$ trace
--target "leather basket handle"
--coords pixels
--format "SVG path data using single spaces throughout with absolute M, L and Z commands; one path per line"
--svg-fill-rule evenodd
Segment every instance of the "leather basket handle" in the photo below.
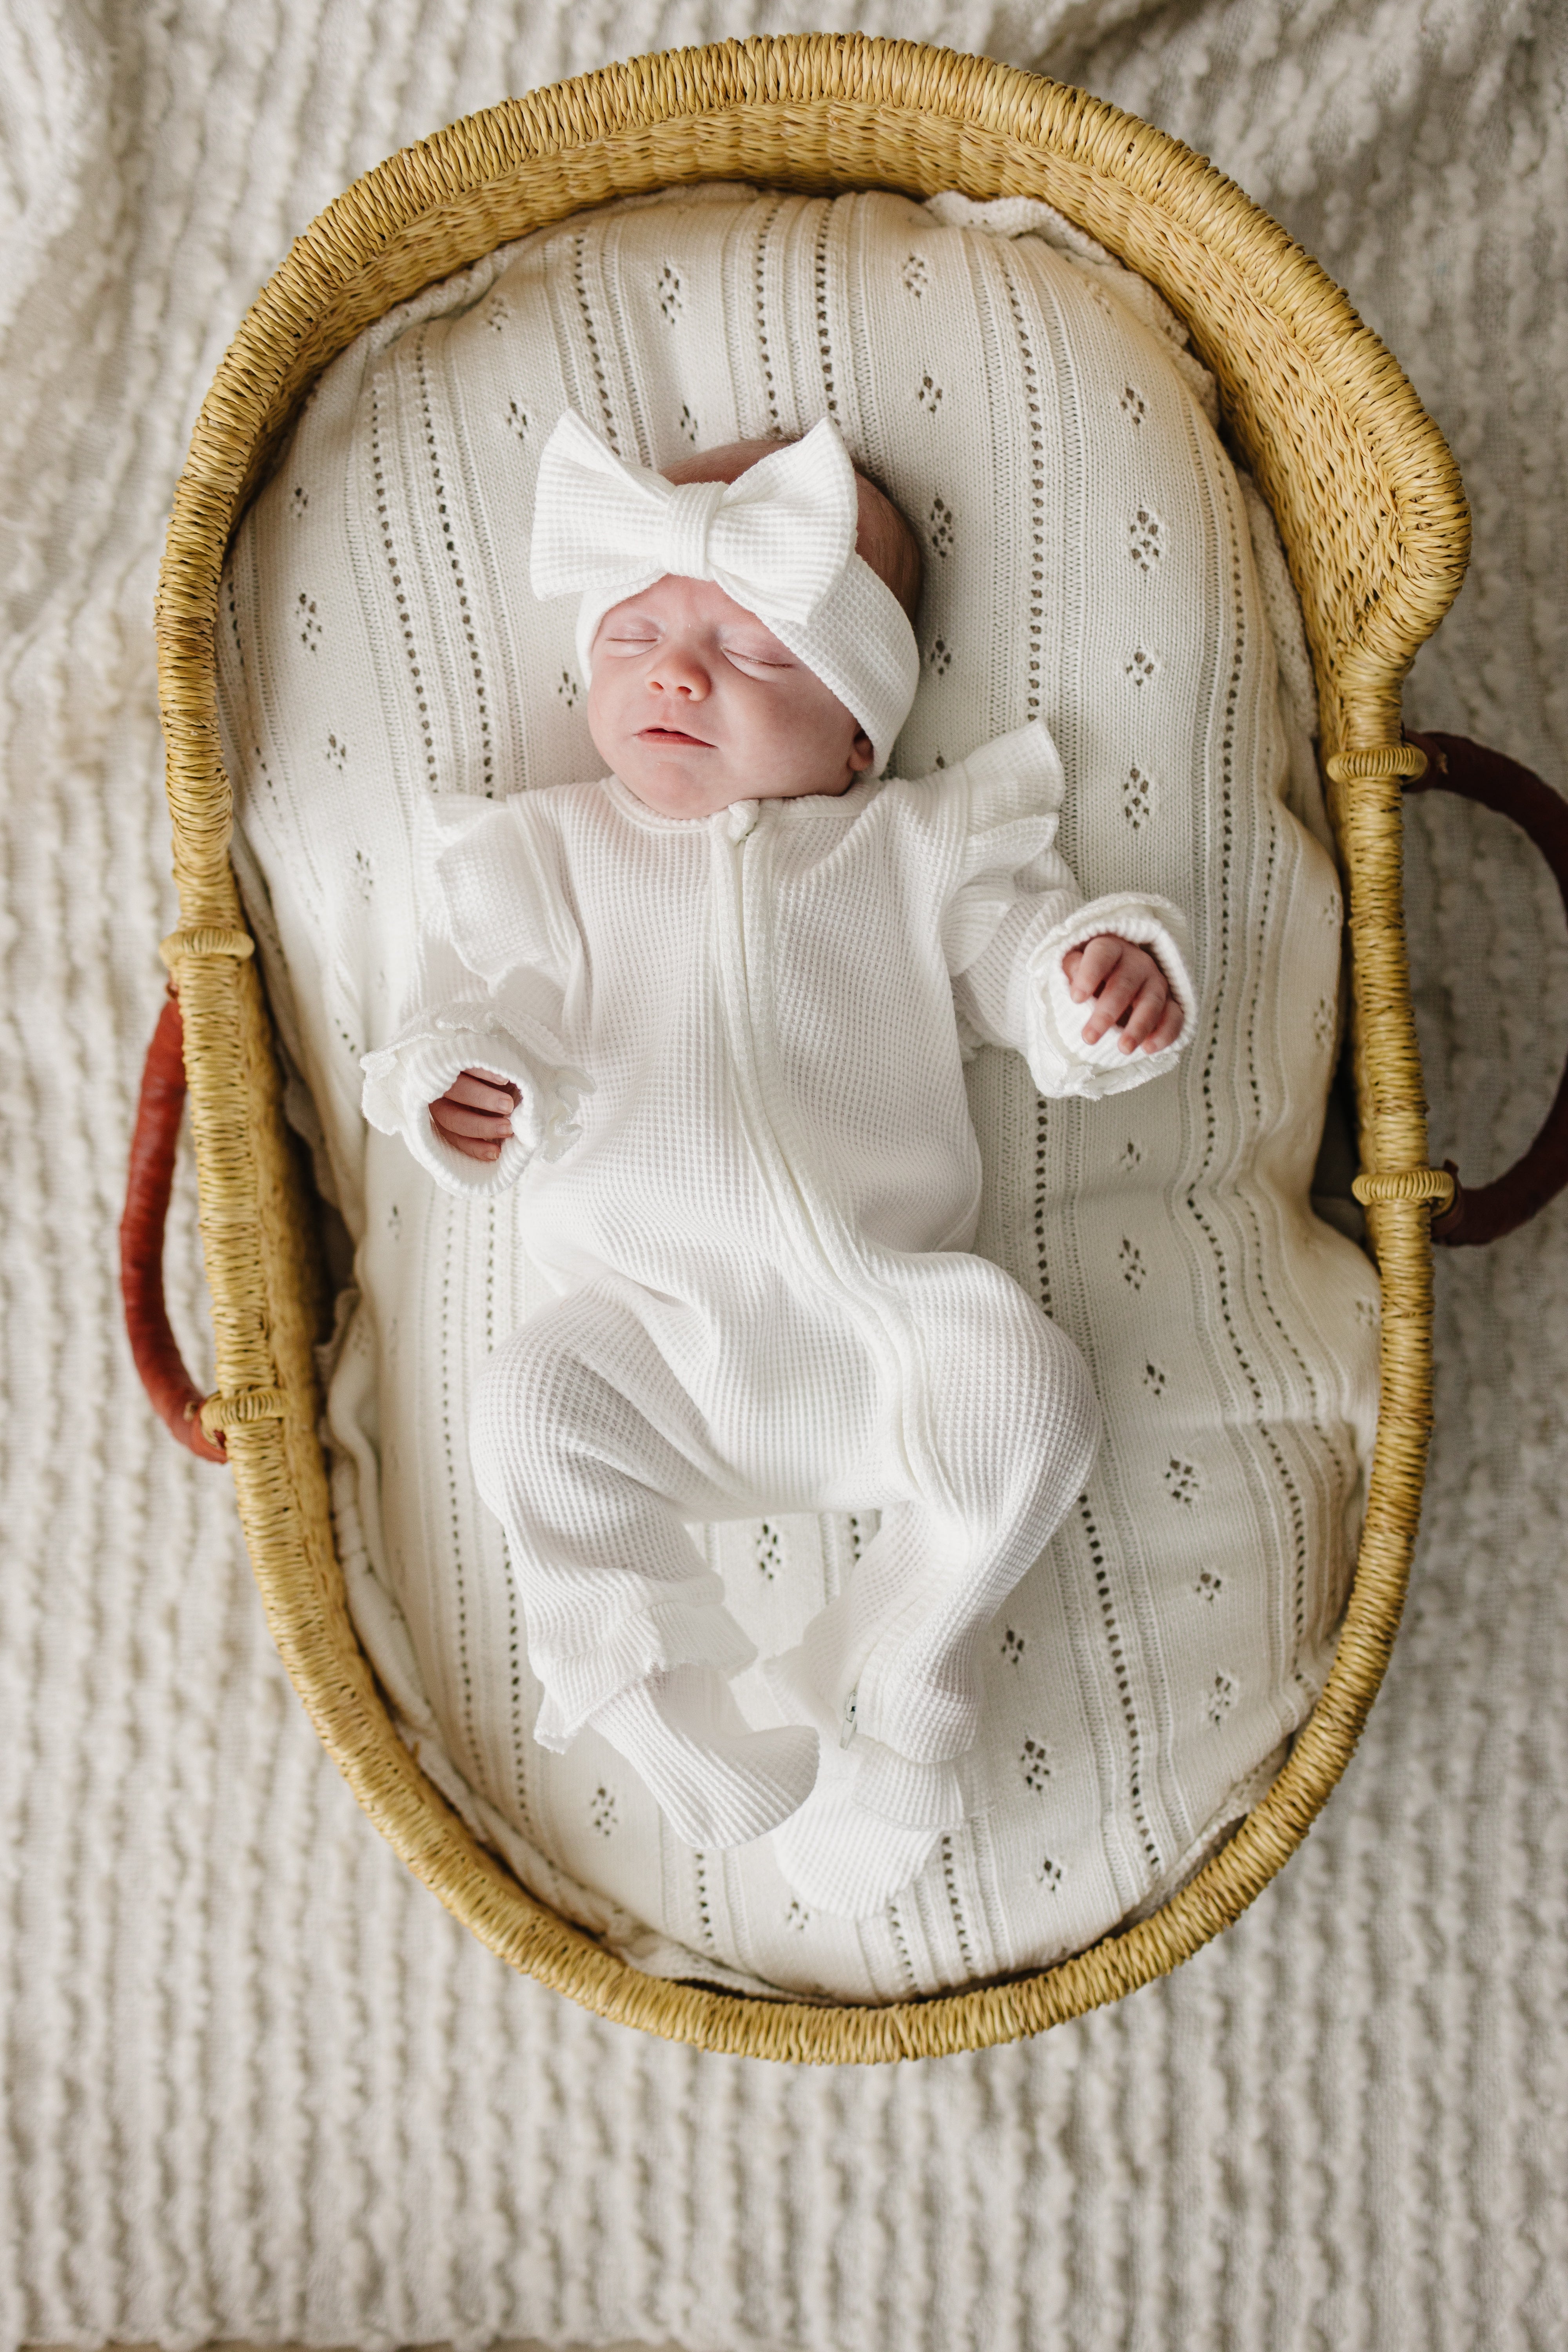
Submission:
M 1405 781 L 1406 793 L 1442 789 L 1485 806 L 1519 825 L 1544 857 L 1554 877 L 1568 914 L 1568 802 L 1522 765 L 1467 739 L 1440 733 L 1410 733 L 1405 739 L 1427 755 L 1426 774 Z M 1568 1184 L 1568 1072 L 1566 1068 L 1542 1129 L 1520 1160 L 1496 1181 L 1473 1190 L 1461 1187 L 1452 1162 L 1446 1163 L 1457 1184 L 1452 1205 L 1432 1218 L 1433 1239 L 1451 1246 L 1485 1244 L 1515 1230 L 1531 1219 Z
M 185 1368 L 168 1319 L 163 1287 L 163 1247 L 178 1134 L 186 1089 L 183 1053 L 183 1024 L 178 1000 L 171 989 L 154 1030 L 145 1063 L 129 1164 L 126 1204 L 120 1230 L 121 1287 L 128 1334 L 136 1368 L 153 1407 L 174 1436 L 202 1460 L 223 1464 L 226 1457 L 221 1431 L 209 1438 L 199 1419 L 205 1399 Z

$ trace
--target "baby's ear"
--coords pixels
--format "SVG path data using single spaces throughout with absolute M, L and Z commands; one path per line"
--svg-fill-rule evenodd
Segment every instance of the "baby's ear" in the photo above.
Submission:
M 862 731 L 856 735 L 849 754 L 849 763 L 852 771 L 858 772 L 869 769 L 874 758 L 874 748 L 868 737 Z

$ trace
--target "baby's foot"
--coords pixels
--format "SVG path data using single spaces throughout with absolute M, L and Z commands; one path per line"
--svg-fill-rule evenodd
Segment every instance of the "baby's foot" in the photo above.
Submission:
M 834 1618 L 839 1603 L 820 1614 L 798 1647 L 767 1662 L 765 1678 L 781 1704 L 815 1720 L 826 1737 L 830 1721 L 842 1745 L 858 1734 L 906 1756 L 929 1760 L 952 1759 L 969 1749 L 978 1733 L 981 1695 L 973 1664 L 975 1630 L 963 1624 L 966 1597 L 957 1578 L 933 1573 L 871 1633 L 852 1640 L 847 1612 Z
M 950 1765 L 916 1766 L 877 1744 L 861 1740 L 843 1758 L 824 1750 L 824 1766 L 811 1797 L 778 1831 L 773 1849 L 787 1883 L 809 1906 L 832 1916 L 858 1919 L 878 1912 L 921 1874 L 945 1833 L 963 1821 L 964 1810 L 957 1775 Z
M 682 1841 L 708 1851 L 743 1844 L 775 1829 L 799 1808 L 810 1793 L 816 1773 L 818 1748 L 816 1733 L 802 1726 L 754 1732 L 745 1725 L 723 1679 L 711 1665 L 691 1664 L 666 1670 L 620 1694 L 593 1715 L 592 1726 L 634 1766 Z
M 875 1915 L 921 1874 L 944 1833 L 937 1828 L 903 1828 L 864 1812 L 848 1790 L 835 1788 L 812 1796 L 777 1832 L 774 1849 L 781 1871 L 792 1890 L 812 1909 L 852 1920 Z
M 956 1758 L 972 1747 L 980 1727 L 981 1694 L 973 1661 L 977 1633 L 972 1628 L 956 1633 L 943 1619 L 958 1613 L 951 1611 L 916 1626 L 898 1625 L 874 1643 L 860 1666 L 856 1691 L 857 1728 L 902 1754 L 932 1759 Z

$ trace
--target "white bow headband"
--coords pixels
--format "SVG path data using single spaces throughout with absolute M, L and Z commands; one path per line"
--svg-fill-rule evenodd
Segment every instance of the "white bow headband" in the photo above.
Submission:
M 837 430 L 825 418 L 800 441 L 772 452 L 731 483 L 671 484 L 661 476 L 625 462 L 573 411 L 563 413 L 542 452 L 537 483 L 531 554 L 532 588 L 541 598 L 582 591 L 576 634 L 578 663 L 586 682 L 594 637 L 604 614 L 668 573 L 712 582 L 759 619 L 846 705 L 873 743 L 875 774 L 880 774 L 913 700 L 919 676 L 919 652 L 910 622 L 896 596 L 855 551 L 858 498 L 854 469 Z

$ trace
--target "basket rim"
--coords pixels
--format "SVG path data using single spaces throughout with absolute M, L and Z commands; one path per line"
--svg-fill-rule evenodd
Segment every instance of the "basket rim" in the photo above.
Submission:
M 754 176 L 712 161 L 738 116 L 804 118 L 835 151 L 829 184 L 921 187 L 919 144 L 958 132 L 966 176 L 1038 177 L 1047 158 L 1086 191 L 1081 223 L 1124 258 L 1178 233 L 1189 265 L 1226 273 L 1352 419 L 1399 526 L 1393 557 L 1336 645 L 1314 637 L 1326 751 L 1396 741 L 1399 677 L 1458 590 L 1468 525 L 1454 461 L 1396 364 L 1317 265 L 1232 183 L 1168 135 L 1080 91 L 987 60 L 858 35 L 799 35 L 712 44 L 607 67 L 454 123 L 363 174 L 303 232 L 247 311 L 204 403 L 177 490 L 158 592 L 159 667 L 184 932 L 243 921 L 227 856 L 231 809 L 218 744 L 212 641 L 222 562 L 244 502 L 310 380 L 422 262 L 421 239 L 449 257 L 456 210 L 478 256 L 521 232 L 490 233 L 530 173 L 549 182 L 530 226 L 676 179 Z M 278 1202 L 268 1203 L 269 1139 L 245 1107 L 276 1086 L 254 966 L 194 951 L 177 954 L 206 1251 L 224 1391 L 279 1396 L 282 1413 L 241 1423 L 227 1439 L 247 1534 L 272 1629 L 317 1729 L 364 1809 L 411 1866 L 493 1951 L 605 2016 L 718 2051 L 821 2062 L 927 2055 L 996 2043 L 1042 2030 L 1167 1972 L 1240 1914 L 1300 1842 L 1347 1761 L 1387 1663 L 1414 1540 L 1430 1405 L 1430 1235 L 1420 1202 L 1393 1202 L 1373 1213 L 1384 1283 L 1384 1389 L 1367 1517 L 1342 1633 L 1328 1682 L 1281 1774 L 1219 1853 L 1150 1917 L 1050 1968 L 874 2008 L 774 2000 L 644 1976 L 537 1901 L 478 1844 L 402 1748 L 349 1625 L 329 1528 L 321 1563 L 310 1364 L 279 1360 Z M 1331 796 L 1348 867 L 1363 1066 L 1363 1158 L 1372 1169 L 1414 1164 L 1425 1155 L 1425 1123 L 1399 908 L 1398 775 L 1377 773 L 1343 785 Z M 1242 410 L 1256 394 L 1194 328 L 1194 340 Z M 432 284 L 461 265 L 447 257 L 416 282 Z M 821 161 L 795 183 L 823 185 Z

